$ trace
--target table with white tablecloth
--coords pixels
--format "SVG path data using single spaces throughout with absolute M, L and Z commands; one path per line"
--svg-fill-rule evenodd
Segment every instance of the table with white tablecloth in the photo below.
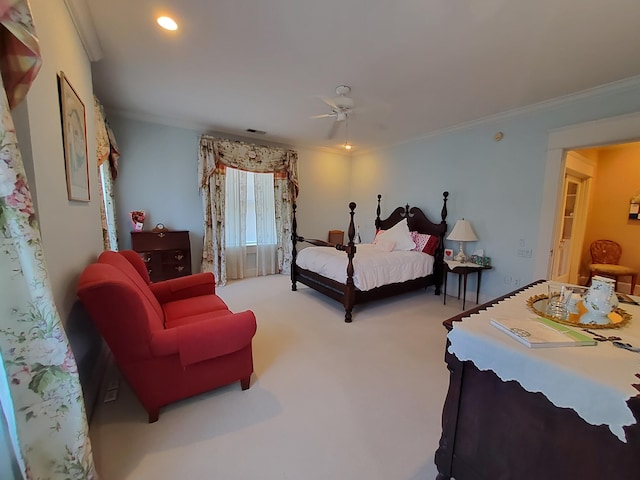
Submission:
M 615 347 L 611 342 L 598 342 L 596 346 L 537 348 L 529 348 L 490 324 L 491 318 L 535 318 L 536 314 L 527 307 L 527 299 L 546 292 L 546 282 L 538 282 L 503 298 L 459 315 L 445 322 L 450 329 L 445 357 L 451 374 L 450 386 L 443 412 L 443 433 L 436 459 L 441 478 L 542 478 L 535 475 L 550 475 L 554 472 L 588 472 L 588 477 L 570 476 L 561 478 L 610 478 L 611 471 L 623 479 L 632 472 L 640 479 L 640 428 L 637 423 L 640 410 L 639 390 L 633 385 L 640 382 L 640 354 Z M 634 346 L 640 346 L 640 305 L 619 304 L 632 318 L 622 328 L 597 330 L 604 335 L 616 335 Z M 609 454 L 617 463 L 602 471 L 604 477 L 589 476 L 598 471 L 596 458 L 606 458 Z

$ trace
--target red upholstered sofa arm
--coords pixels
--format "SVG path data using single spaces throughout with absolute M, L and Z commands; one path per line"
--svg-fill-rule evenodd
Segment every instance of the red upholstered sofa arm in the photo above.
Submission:
M 153 354 L 159 356 L 170 355 L 178 353 L 183 366 L 218 357 L 240 350 L 250 344 L 257 329 L 256 319 L 252 311 L 246 311 L 216 316 L 208 319 L 152 333 L 151 348 Z
M 209 272 L 205 273 L 199 273 L 149 284 L 149 286 L 158 301 L 162 304 L 172 301 L 180 300 L 197 296 L 215 294 L 215 279 L 212 273 Z

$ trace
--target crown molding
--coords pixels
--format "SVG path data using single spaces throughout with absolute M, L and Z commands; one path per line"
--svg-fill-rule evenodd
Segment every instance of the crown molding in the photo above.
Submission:
M 483 125 L 511 120 L 515 117 L 523 116 L 544 110 L 550 108 L 561 106 L 587 98 L 591 98 L 595 95 L 604 95 L 637 89 L 640 84 L 640 76 L 636 76 L 594 87 L 580 91 L 521 107 L 509 110 L 474 120 L 432 131 L 425 134 L 380 147 L 368 149 L 366 152 L 359 152 L 359 154 L 368 153 L 379 150 L 383 150 L 414 142 L 426 140 L 431 138 L 464 130 Z M 559 130 L 561 130 L 568 127 L 560 127 Z M 629 115 L 633 116 L 639 114 L 635 113 Z M 594 123 L 598 122 L 600 120 L 595 120 Z
M 63 0 L 66 6 L 82 44 L 88 57 L 91 62 L 97 61 L 103 58 L 103 52 L 95 28 L 92 18 L 85 0 Z
M 281 139 L 271 139 L 260 136 L 252 136 L 236 132 L 225 131 L 225 129 L 198 122 L 194 122 L 142 113 L 121 109 L 112 108 L 104 106 L 106 115 L 108 120 L 110 115 L 114 115 L 131 120 L 142 122 L 194 131 L 196 133 L 215 136 L 222 136 L 231 140 L 238 140 L 263 145 L 273 146 L 290 149 L 304 149 L 323 153 L 334 154 L 345 157 L 350 158 L 353 156 L 341 149 L 326 147 L 322 147 L 311 144 L 299 143 L 291 143 Z

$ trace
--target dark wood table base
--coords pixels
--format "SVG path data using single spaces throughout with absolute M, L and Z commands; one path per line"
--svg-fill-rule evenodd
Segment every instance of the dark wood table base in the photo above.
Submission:
M 451 375 L 449 388 L 442 414 L 442 434 L 439 447 L 435 453 L 435 462 L 439 473 L 436 479 L 477 480 L 503 479 L 507 480 L 576 479 L 584 480 L 599 479 L 633 480 L 640 478 L 640 425 L 636 424 L 625 428 L 627 443 L 622 442 L 605 425 L 597 426 L 588 424 L 571 409 L 555 407 L 543 394 L 527 392 L 515 381 L 503 382 L 493 371 L 479 371 L 471 361 L 462 361 L 446 351 L 445 360 Z M 448 329 L 457 321 L 490 305 L 490 302 L 443 322 Z M 640 420 L 640 395 L 629 399 L 628 404 L 636 420 Z
M 465 264 L 451 268 L 445 262 L 444 269 L 444 298 L 443 302 L 446 306 L 447 278 L 449 272 L 454 273 L 458 275 L 458 299 L 460 299 L 460 295 L 462 290 L 463 301 L 462 308 L 464 311 L 466 302 L 467 280 L 468 275 L 475 272 L 478 275 L 476 288 L 476 299 L 475 303 L 478 304 L 482 273 L 483 270 L 487 270 L 493 268 L 490 266 L 485 266 L 474 264 Z M 463 289 L 461 289 L 461 282 L 463 282 Z

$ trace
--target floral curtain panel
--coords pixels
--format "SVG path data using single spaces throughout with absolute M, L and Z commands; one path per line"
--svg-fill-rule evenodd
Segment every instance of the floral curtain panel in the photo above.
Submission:
M 276 147 L 261 146 L 237 141 L 232 141 L 203 135 L 200 140 L 199 161 L 199 171 L 200 187 L 205 215 L 205 234 L 202 264 L 202 271 L 209 271 L 213 272 L 219 285 L 227 284 L 225 254 L 226 244 L 224 236 L 225 221 L 224 217 L 225 205 L 225 166 L 238 169 L 260 173 L 274 173 L 274 181 L 278 259 L 278 270 L 283 273 L 289 273 L 292 255 L 291 234 L 292 206 L 296 199 L 299 191 L 297 169 L 297 152 Z
M 118 251 L 118 243 L 117 226 L 115 214 L 115 197 L 113 189 L 113 182 L 117 175 L 118 161 L 120 154 L 112 131 L 106 119 L 103 106 L 94 95 L 94 107 L 97 145 L 96 150 L 99 172 L 98 176 L 102 202 L 100 204 L 103 238 L 103 245 L 105 250 Z
M 17 105 L 27 92 L 40 67 L 39 48 L 28 3 L 23 0 L 0 0 L 0 34 L 2 79 L 0 93 L 0 350 L 10 390 L 2 389 L 1 406 L 12 435 L 13 451 L 24 479 L 96 479 L 82 394 L 75 361 L 54 303 L 46 271 L 39 230 L 15 133 L 10 107 Z

